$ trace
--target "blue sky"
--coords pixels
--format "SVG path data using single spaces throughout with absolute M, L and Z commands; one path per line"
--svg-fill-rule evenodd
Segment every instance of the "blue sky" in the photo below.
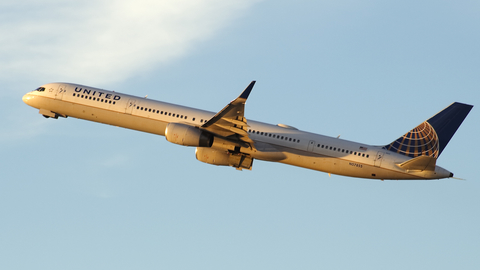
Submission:
M 254 79 L 257 83 L 246 105 L 246 118 L 265 122 L 289 124 L 304 130 L 371 144 L 387 144 L 455 101 L 478 105 L 480 79 L 480 4 L 476 1 L 222 1 L 211 0 L 155 1 L 35 1 L 19 0 L 0 3 L 0 73 L 2 105 L 0 203 L 0 268 L 5 269 L 431 269 L 478 269 L 480 246 L 480 186 L 476 165 L 479 148 L 474 142 L 478 136 L 480 119 L 475 106 L 436 163 L 467 180 L 413 181 L 376 181 L 342 177 L 285 165 L 256 161 L 251 172 L 204 164 L 195 160 L 194 149 L 171 144 L 162 137 L 76 119 L 45 119 L 21 101 L 22 95 L 47 82 L 67 81 L 214 111 L 218 111 L 234 98 Z

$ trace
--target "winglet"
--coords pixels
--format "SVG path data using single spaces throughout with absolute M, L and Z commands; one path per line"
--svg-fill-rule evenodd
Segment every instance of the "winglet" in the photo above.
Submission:
M 246 99 L 247 99 L 256 82 L 257 81 L 252 81 L 245 89 L 239 97 L 239 98 Z

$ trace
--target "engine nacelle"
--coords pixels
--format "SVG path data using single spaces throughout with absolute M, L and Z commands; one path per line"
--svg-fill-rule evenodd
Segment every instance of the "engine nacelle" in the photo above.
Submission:
M 246 169 L 251 170 L 253 163 L 253 159 L 251 156 L 240 153 L 233 153 L 221 150 L 211 149 L 213 148 L 196 147 L 196 157 L 199 161 L 210 164 L 220 166 L 230 166 L 234 167 L 238 169 Z
M 166 128 L 165 132 L 165 136 L 168 141 L 177 144 L 186 146 L 207 147 L 211 147 L 213 143 L 213 136 L 209 133 L 203 131 L 198 128 L 184 124 L 178 123 L 169 123 Z

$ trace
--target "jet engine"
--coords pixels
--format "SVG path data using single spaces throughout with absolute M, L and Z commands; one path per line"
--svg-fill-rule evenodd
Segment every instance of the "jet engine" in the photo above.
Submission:
M 211 147 L 213 143 L 213 135 L 207 132 L 203 131 L 196 127 L 184 124 L 178 123 L 169 123 L 166 128 L 165 132 L 165 136 L 168 141 L 177 144 L 186 146 L 207 147 Z
M 196 157 L 199 161 L 210 164 L 220 166 L 231 166 L 241 170 L 242 169 L 246 169 L 251 170 L 253 163 L 253 159 L 251 156 L 241 153 L 232 153 L 232 152 L 213 149 L 212 148 L 196 147 Z

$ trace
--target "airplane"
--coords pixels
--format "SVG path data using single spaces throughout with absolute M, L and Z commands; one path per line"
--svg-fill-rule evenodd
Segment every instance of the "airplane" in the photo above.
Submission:
M 252 81 L 239 96 L 217 113 L 169 103 L 71 83 L 51 83 L 43 85 L 23 96 L 23 100 L 26 104 L 39 110 L 40 114 L 47 118 L 72 117 L 164 136 L 168 142 L 185 146 L 196 147 L 196 159 L 205 163 L 220 166 L 230 166 L 240 170 L 244 169 L 251 170 L 255 159 L 272 162 L 277 162 L 342 176 L 383 180 L 425 180 L 449 178 L 453 177 L 453 173 L 436 165 L 436 161 L 473 106 L 457 102 L 453 103 L 435 115 L 414 128 L 388 145 L 375 146 L 307 132 L 285 124 L 274 125 L 246 119 L 244 114 L 246 102 L 256 82 Z

